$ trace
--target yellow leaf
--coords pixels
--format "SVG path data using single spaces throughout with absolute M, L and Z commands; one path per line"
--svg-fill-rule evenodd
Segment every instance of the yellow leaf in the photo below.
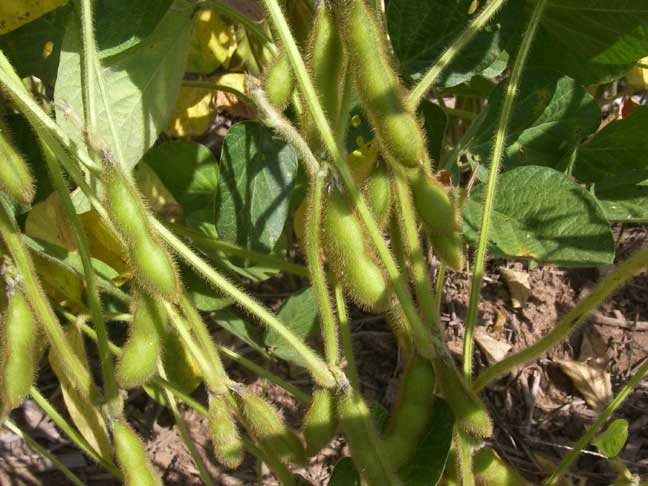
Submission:
M 67 2 L 67 0 L 2 0 L 0 3 L 0 35 L 14 30 L 36 19 Z
M 626 79 L 632 88 L 637 89 L 644 90 L 648 88 L 648 68 L 637 66 L 632 69 L 626 76 Z M 645 65 L 648 64 L 648 57 L 645 57 L 638 62 Z
M 253 113 L 251 108 L 241 101 L 241 99 L 235 94 L 223 91 L 217 91 L 215 101 L 216 106 L 219 110 L 226 111 L 232 115 L 238 117 L 243 117 L 247 118 L 251 117 Z M 228 87 L 236 90 L 247 96 L 247 90 L 246 75 L 242 73 L 227 73 L 210 79 L 214 84 Z
M 228 69 L 230 60 L 236 49 L 238 44 L 237 38 L 236 25 L 228 23 L 213 9 L 201 10 L 197 17 L 189 52 L 187 70 L 194 73 L 208 74 L 214 71 L 221 65 Z
M 167 132 L 171 137 L 179 137 L 198 136 L 205 132 L 214 118 L 216 110 L 212 102 L 214 98 L 214 91 L 209 89 L 188 87 L 181 87 L 177 101 L 174 114 Z

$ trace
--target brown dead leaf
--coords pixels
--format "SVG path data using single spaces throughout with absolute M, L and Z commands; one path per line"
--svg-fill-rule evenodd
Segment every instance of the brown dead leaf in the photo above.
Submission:
M 483 352 L 489 365 L 491 365 L 505 358 L 508 353 L 511 349 L 511 347 L 508 343 L 500 341 L 494 338 L 481 329 L 478 329 L 475 334 L 475 339 L 482 352 Z
M 504 280 L 508 287 L 511 298 L 512 306 L 517 309 L 524 307 L 531 293 L 529 281 L 529 275 L 525 272 L 521 272 L 506 268 L 501 268 L 501 273 Z
M 599 367 L 588 362 L 582 362 L 570 360 L 560 360 L 558 362 L 562 370 L 572 381 L 577 389 L 592 409 L 599 411 L 605 407 L 612 397 L 611 377 L 609 373 Z

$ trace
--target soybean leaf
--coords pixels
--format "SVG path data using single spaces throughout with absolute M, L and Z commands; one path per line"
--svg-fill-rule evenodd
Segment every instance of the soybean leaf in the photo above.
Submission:
M 609 458 L 614 458 L 619 454 L 625 445 L 628 437 L 628 421 L 624 419 L 616 419 L 608 426 L 609 427 L 591 442 L 597 447 L 600 452 Z
M 66 0 L 32 0 L 28 2 L 21 0 L 3 0 L 0 9 L 0 35 L 10 32 L 36 19 L 66 3 Z
M 96 39 L 99 51 L 99 57 L 104 58 L 118 54 L 139 44 L 145 38 L 152 33 L 171 5 L 172 0 L 104 0 L 95 2 L 96 6 L 94 15 L 95 21 Z
M 195 307 L 202 312 L 211 312 L 221 310 L 231 306 L 234 302 L 231 298 L 222 296 L 214 291 L 213 287 L 211 286 L 189 266 L 181 263 L 180 265 L 183 284 L 186 289 L 189 298 Z
M 46 86 L 50 87 L 54 85 L 56 77 L 66 17 L 71 9 L 69 5 L 54 10 L 43 16 L 7 34 L 0 36 L 0 48 L 10 61 L 18 74 L 22 78 L 33 75 L 39 78 Z
M 155 142 L 160 132 L 166 128 L 173 110 L 185 67 L 192 26 L 192 6 L 183 0 L 176 0 L 152 33 L 137 46 L 102 62 L 106 93 L 105 101 L 97 91 L 97 124 L 96 133 L 90 135 L 95 144 L 108 145 L 116 155 L 122 154 L 125 166 L 131 170 Z M 57 107 L 57 120 L 62 129 L 80 146 L 84 146 L 81 131 L 84 117 L 80 57 L 82 47 L 78 18 L 72 15 L 69 19 L 64 38 L 54 96 Z M 109 104 L 115 131 L 113 135 L 104 104 Z M 71 108 L 73 115 L 66 115 L 61 107 L 66 105 Z
M 318 324 L 318 311 L 314 295 L 311 288 L 307 288 L 292 296 L 286 301 L 278 312 L 278 316 L 295 335 L 303 341 L 307 340 L 312 333 L 317 329 Z M 303 366 L 304 363 L 291 346 L 288 346 L 284 339 L 271 329 L 267 330 L 264 341 L 266 347 L 273 355 L 283 360 L 288 361 Z
M 360 477 L 353 463 L 352 459 L 348 457 L 344 457 L 337 462 L 332 472 L 328 485 L 331 486 L 361 486 L 361 482 Z
M 648 180 L 635 185 L 623 185 L 606 188 L 596 188 L 596 195 L 607 217 L 611 221 L 616 221 L 642 223 L 648 222 Z
M 624 183 L 640 182 L 648 178 L 648 113 L 648 107 L 640 106 L 628 117 L 622 120 L 612 122 L 595 135 L 590 141 L 579 148 L 573 171 L 575 177 L 586 182 L 604 183 L 608 186 L 617 185 Z
M 526 166 L 506 172 L 500 176 L 495 201 L 493 218 L 489 240 L 494 253 L 506 257 L 524 257 L 547 263 L 551 262 L 567 266 L 586 266 L 607 264 L 613 261 L 615 249 L 613 237 L 603 210 L 592 195 L 562 173 L 546 167 Z M 476 245 L 481 221 L 482 203 L 485 188 L 483 184 L 474 189 L 465 204 L 463 213 L 464 217 L 463 233 L 469 243 Z
M 434 403 L 431 419 L 429 421 L 429 429 L 422 438 L 410 462 L 399 470 L 399 475 L 408 486 L 435 486 L 439 481 L 443 473 L 452 442 L 452 437 L 454 425 L 454 418 L 451 410 L 444 400 L 437 398 Z
M 194 212 L 213 208 L 215 203 L 218 180 L 218 164 L 211 151 L 206 147 L 196 142 L 188 140 L 177 140 L 160 144 L 154 147 L 146 153 L 143 159 L 155 172 L 165 186 L 182 206 L 184 216 L 188 217 Z M 210 210 L 210 215 L 214 214 Z
M 630 2 L 611 2 L 607 0 L 550 0 L 547 4 L 529 64 L 554 68 L 587 84 L 597 84 L 617 78 L 627 71 L 635 61 L 643 57 L 648 50 L 648 0 L 637 0 Z M 532 3 L 538 0 L 531 0 L 526 3 Z
M 232 313 L 227 311 L 217 311 L 211 315 L 213 321 L 218 325 L 240 339 L 261 354 L 269 358 L 269 356 L 264 346 L 264 341 L 261 330 L 259 326 Z
M 427 100 L 423 100 L 420 107 L 420 113 L 423 119 L 424 127 L 427 138 L 428 153 L 432 159 L 438 161 L 441 155 L 448 119 L 446 114 L 441 107 Z
M 566 166 L 567 158 L 582 139 L 595 131 L 600 122 L 600 110 L 594 99 L 573 79 L 551 72 L 535 69 L 526 71 L 514 106 L 503 163 L 509 167 L 528 165 L 540 165 L 553 167 L 559 169 Z M 507 87 L 506 83 L 501 83 L 489 98 L 488 105 L 471 127 L 461 143 L 463 148 L 476 155 L 485 162 L 489 160 L 499 116 Z
M 444 51 L 448 46 L 466 27 L 472 15 L 471 10 L 472 0 L 391 0 L 387 10 L 387 19 L 389 35 L 403 72 L 415 81 L 419 79 Z M 509 2 L 493 22 L 475 37 L 468 48 L 464 50 L 446 70 L 438 82 L 439 86 L 450 87 L 463 83 L 475 75 L 488 71 L 489 76 L 499 75 L 505 68 L 507 63 L 502 63 L 500 58 L 508 42 L 517 29 L 522 11 L 523 2 Z M 494 65 L 498 66 L 499 71 L 493 69 Z
M 226 241 L 234 242 L 245 248 L 267 253 L 275 247 L 282 233 L 288 216 L 291 193 L 294 187 L 298 168 L 296 155 L 292 147 L 274 135 L 272 131 L 256 122 L 243 122 L 235 125 L 229 130 L 223 145 L 221 160 L 221 172 L 218 184 L 218 193 L 216 205 L 216 226 L 219 236 Z

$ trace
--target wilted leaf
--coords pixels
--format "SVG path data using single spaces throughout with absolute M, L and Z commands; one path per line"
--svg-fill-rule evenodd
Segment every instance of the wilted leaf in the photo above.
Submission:
M 16 29 L 21 26 L 36 19 L 50 11 L 64 4 L 68 0 L 3 0 L 0 4 L 0 35 L 1 35 Z
M 214 98 L 214 90 L 203 88 L 199 88 L 183 86 L 180 89 L 175 108 L 167 133 L 173 137 L 183 137 L 196 136 L 200 135 L 206 131 L 215 116 L 216 110 L 213 104 Z
M 212 8 L 201 10 L 197 15 L 197 19 L 195 24 L 189 52 L 187 70 L 194 73 L 208 74 L 214 71 L 221 65 L 228 69 L 230 60 L 237 47 L 236 25 L 229 23 Z
M 531 293 L 528 273 L 516 271 L 508 268 L 501 268 L 500 270 L 509 291 L 513 308 L 519 309 L 523 307 Z
M 609 425 L 607 429 L 596 437 L 592 442 L 599 450 L 603 454 L 609 458 L 616 457 L 624 447 L 628 437 L 628 429 L 629 425 L 627 420 L 623 419 L 616 419 Z
M 491 365 L 505 358 L 508 353 L 511 349 L 511 347 L 508 343 L 497 340 L 479 328 L 475 334 L 475 339 L 482 352 L 483 352 L 489 365 Z
M 585 399 L 592 409 L 599 411 L 605 407 L 612 398 L 611 376 L 605 369 L 588 362 L 584 362 L 569 360 L 562 360 L 558 362 L 562 370 L 572 381 L 577 389 Z

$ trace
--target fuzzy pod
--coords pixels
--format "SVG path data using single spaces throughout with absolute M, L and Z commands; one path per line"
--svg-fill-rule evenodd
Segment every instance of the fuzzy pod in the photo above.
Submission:
M 434 250 L 436 256 L 450 268 L 454 270 L 459 271 L 464 267 L 464 261 L 463 244 L 461 235 L 457 232 L 446 235 L 430 236 L 429 238 Z
M 449 235 L 456 232 L 459 228 L 458 216 L 456 208 L 451 196 L 450 190 L 439 182 L 436 178 L 420 168 L 419 170 L 408 172 L 415 208 L 425 226 L 427 232 L 432 236 L 438 236 Z
M 337 420 L 335 412 L 335 405 L 334 398 L 330 390 L 319 388 L 314 391 L 311 403 L 305 415 L 302 430 L 305 439 L 308 456 L 311 457 L 316 454 L 331 441 L 337 430 Z
M 245 452 L 241 437 L 234 418 L 227 405 L 225 397 L 212 395 L 209 400 L 209 426 L 213 447 L 214 454 L 220 463 L 231 469 L 235 469 L 240 466 L 244 458 Z
M 285 423 L 277 409 L 260 397 L 246 391 L 242 391 L 237 396 L 237 401 L 241 412 L 239 416 L 255 438 L 264 449 L 273 451 L 282 461 L 305 465 L 307 459 L 303 444 L 297 435 Z
M 162 482 L 148 457 L 142 440 L 124 419 L 119 419 L 113 423 L 112 429 L 115 454 L 117 462 L 124 476 L 124 482 L 125 486 L 162 486 Z
M 352 68 L 356 91 L 361 99 L 363 107 L 369 118 L 384 151 L 391 159 L 411 168 L 427 158 L 424 133 L 415 112 L 407 107 L 404 100 L 405 91 L 393 66 L 385 35 L 378 22 L 373 11 L 368 6 L 364 0 L 344 0 L 342 10 L 342 23 L 343 35 Z
M 486 408 L 478 396 L 468 385 L 454 365 L 448 364 L 440 360 L 435 360 L 435 367 L 437 379 L 441 390 L 455 418 L 456 425 L 464 432 L 471 436 L 484 438 L 491 437 L 493 430 L 492 422 Z
M 168 381 L 185 393 L 190 394 L 200 385 L 202 379 L 198 365 L 193 357 L 178 334 L 172 330 L 168 330 L 163 338 L 163 345 L 162 362 Z
M 0 190 L 4 191 L 12 198 L 22 204 L 29 204 L 33 199 L 35 193 L 33 179 L 30 171 L 23 157 L 18 153 L 13 144 L 9 130 L 5 122 L 0 117 Z
M 131 388 L 138 387 L 144 384 L 156 373 L 158 361 L 162 350 L 161 342 L 166 322 L 166 311 L 151 297 L 142 293 L 138 293 L 134 298 L 133 319 L 130 325 L 129 337 L 122 350 L 122 354 L 116 370 L 116 380 L 122 388 Z
M 344 87 L 347 59 L 340 32 L 338 23 L 333 12 L 327 2 L 320 2 L 315 17 L 308 46 L 307 65 L 313 82 L 316 87 L 319 100 L 330 125 L 334 127 L 339 117 Z M 306 139 L 314 150 L 320 145 L 317 127 L 307 112 L 304 119 Z
M 143 289 L 152 294 L 162 296 L 170 300 L 175 301 L 179 292 L 179 283 L 176 268 L 173 259 L 165 246 L 154 237 L 148 237 L 135 241 L 130 248 L 130 258 L 135 271 L 136 279 Z
M 434 369 L 431 363 L 415 354 L 411 359 L 403 375 L 397 404 L 392 412 L 384 439 L 386 448 L 394 466 L 398 468 L 407 463 L 414 453 L 422 437 L 427 430 L 433 410 L 435 381 L 436 382 Z
M 37 349 L 38 325 L 28 301 L 21 291 L 16 291 L 9 299 L 6 313 L 0 331 L 0 416 L 2 411 L 8 412 L 21 404 L 34 382 L 37 369 Z
M 502 460 L 492 448 L 488 447 L 484 447 L 475 454 L 473 460 L 473 469 L 475 474 L 476 486 L 525 486 L 530 485 L 525 479 Z
M 375 427 L 369 410 L 360 394 L 356 390 L 351 389 L 337 397 L 337 408 L 338 420 L 347 440 L 353 462 L 365 484 L 373 486 L 393 486 L 402 484 L 396 474 L 393 466 Z
M 289 102 L 295 87 L 295 76 L 289 59 L 285 51 L 281 51 L 266 71 L 263 83 L 263 87 L 269 102 L 276 108 L 281 111 L 285 109 Z
M 128 243 L 150 236 L 150 226 L 146 209 L 135 185 L 130 178 L 115 166 L 106 166 L 102 178 L 105 191 L 105 199 L 113 222 Z
M 383 161 L 379 161 L 378 164 L 367 180 L 363 189 L 363 193 L 366 199 L 370 209 L 380 228 L 384 229 L 387 225 L 390 219 L 393 199 L 392 195 L 391 178 L 387 166 Z
M 324 250 L 330 268 L 342 284 L 345 290 L 355 303 L 367 310 L 374 313 L 382 313 L 390 308 L 393 294 L 392 288 L 385 271 L 380 265 L 375 251 L 368 241 L 362 224 L 339 192 L 334 192 L 328 200 L 324 209 L 323 217 L 322 238 Z

